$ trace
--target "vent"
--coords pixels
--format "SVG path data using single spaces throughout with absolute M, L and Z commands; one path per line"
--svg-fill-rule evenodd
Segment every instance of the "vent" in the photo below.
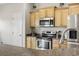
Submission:
M 60 7 L 63 7 L 64 5 L 64 3 L 60 3 Z

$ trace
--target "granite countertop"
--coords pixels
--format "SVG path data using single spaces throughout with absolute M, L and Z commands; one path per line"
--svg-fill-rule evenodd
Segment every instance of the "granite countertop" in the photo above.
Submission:
M 8 45 L 4 44 L 0 44 L 0 56 L 31 56 L 32 54 L 32 49 L 30 49 L 19 47 Z
M 57 49 L 47 50 L 34 50 L 33 48 L 32 52 L 32 55 L 39 56 L 79 56 L 79 49 L 77 48 L 59 48 L 61 49 Z
M 49 50 L 42 50 L 30 49 L 19 47 L 13 46 L 2 44 L 0 44 L 0 56 L 79 56 L 79 49 L 77 48 L 62 48 Z

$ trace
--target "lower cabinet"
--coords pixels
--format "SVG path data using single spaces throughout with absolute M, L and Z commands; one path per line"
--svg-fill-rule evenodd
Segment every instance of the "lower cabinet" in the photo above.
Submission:
M 30 48 L 35 49 L 36 47 L 36 37 L 28 36 L 27 35 L 26 44 L 26 48 Z
M 27 36 L 25 43 L 26 43 L 25 46 L 27 48 L 31 48 L 31 37 L 29 36 Z
M 59 42 L 60 41 L 56 39 L 52 39 L 52 48 L 54 49 L 55 48 L 59 48 L 60 47 Z
M 63 44 L 60 44 L 60 48 L 67 48 L 68 44 L 67 46 L 67 39 L 66 41 L 65 39 Z
M 26 43 L 25 47 L 26 45 L 26 48 L 36 49 L 36 37 L 28 36 L 27 35 Z M 62 44 L 59 43 L 59 39 L 52 39 L 52 49 L 53 49 L 57 48 L 55 49 L 60 48 L 67 48 L 67 40 L 64 40 L 64 43 Z
M 36 37 L 32 37 L 31 40 L 31 47 L 32 49 L 36 49 Z
M 62 44 L 59 43 L 59 38 L 58 40 L 56 39 L 52 39 L 52 47 L 53 49 L 58 48 L 67 48 L 67 40 L 64 40 L 64 43 Z

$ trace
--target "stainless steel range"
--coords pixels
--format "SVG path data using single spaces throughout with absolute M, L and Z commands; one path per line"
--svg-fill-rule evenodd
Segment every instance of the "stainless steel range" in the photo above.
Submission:
M 42 36 L 37 38 L 37 49 L 43 50 L 52 49 L 52 38 L 55 37 L 56 33 L 56 32 L 47 31 L 43 31 L 42 34 Z
M 49 31 L 43 31 L 42 34 L 43 37 L 49 37 L 51 38 L 54 37 L 52 38 L 56 37 L 56 32 L 54 31 L 55 32 Z

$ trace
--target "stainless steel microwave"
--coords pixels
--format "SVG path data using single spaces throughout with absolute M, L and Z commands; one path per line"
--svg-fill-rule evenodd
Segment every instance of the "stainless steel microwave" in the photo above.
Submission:
M 46 18 L 39 20 L 39 24 L 41 28 L 42 26 L 45 27 L 54 26 L 54 22 L 53 18 Z

